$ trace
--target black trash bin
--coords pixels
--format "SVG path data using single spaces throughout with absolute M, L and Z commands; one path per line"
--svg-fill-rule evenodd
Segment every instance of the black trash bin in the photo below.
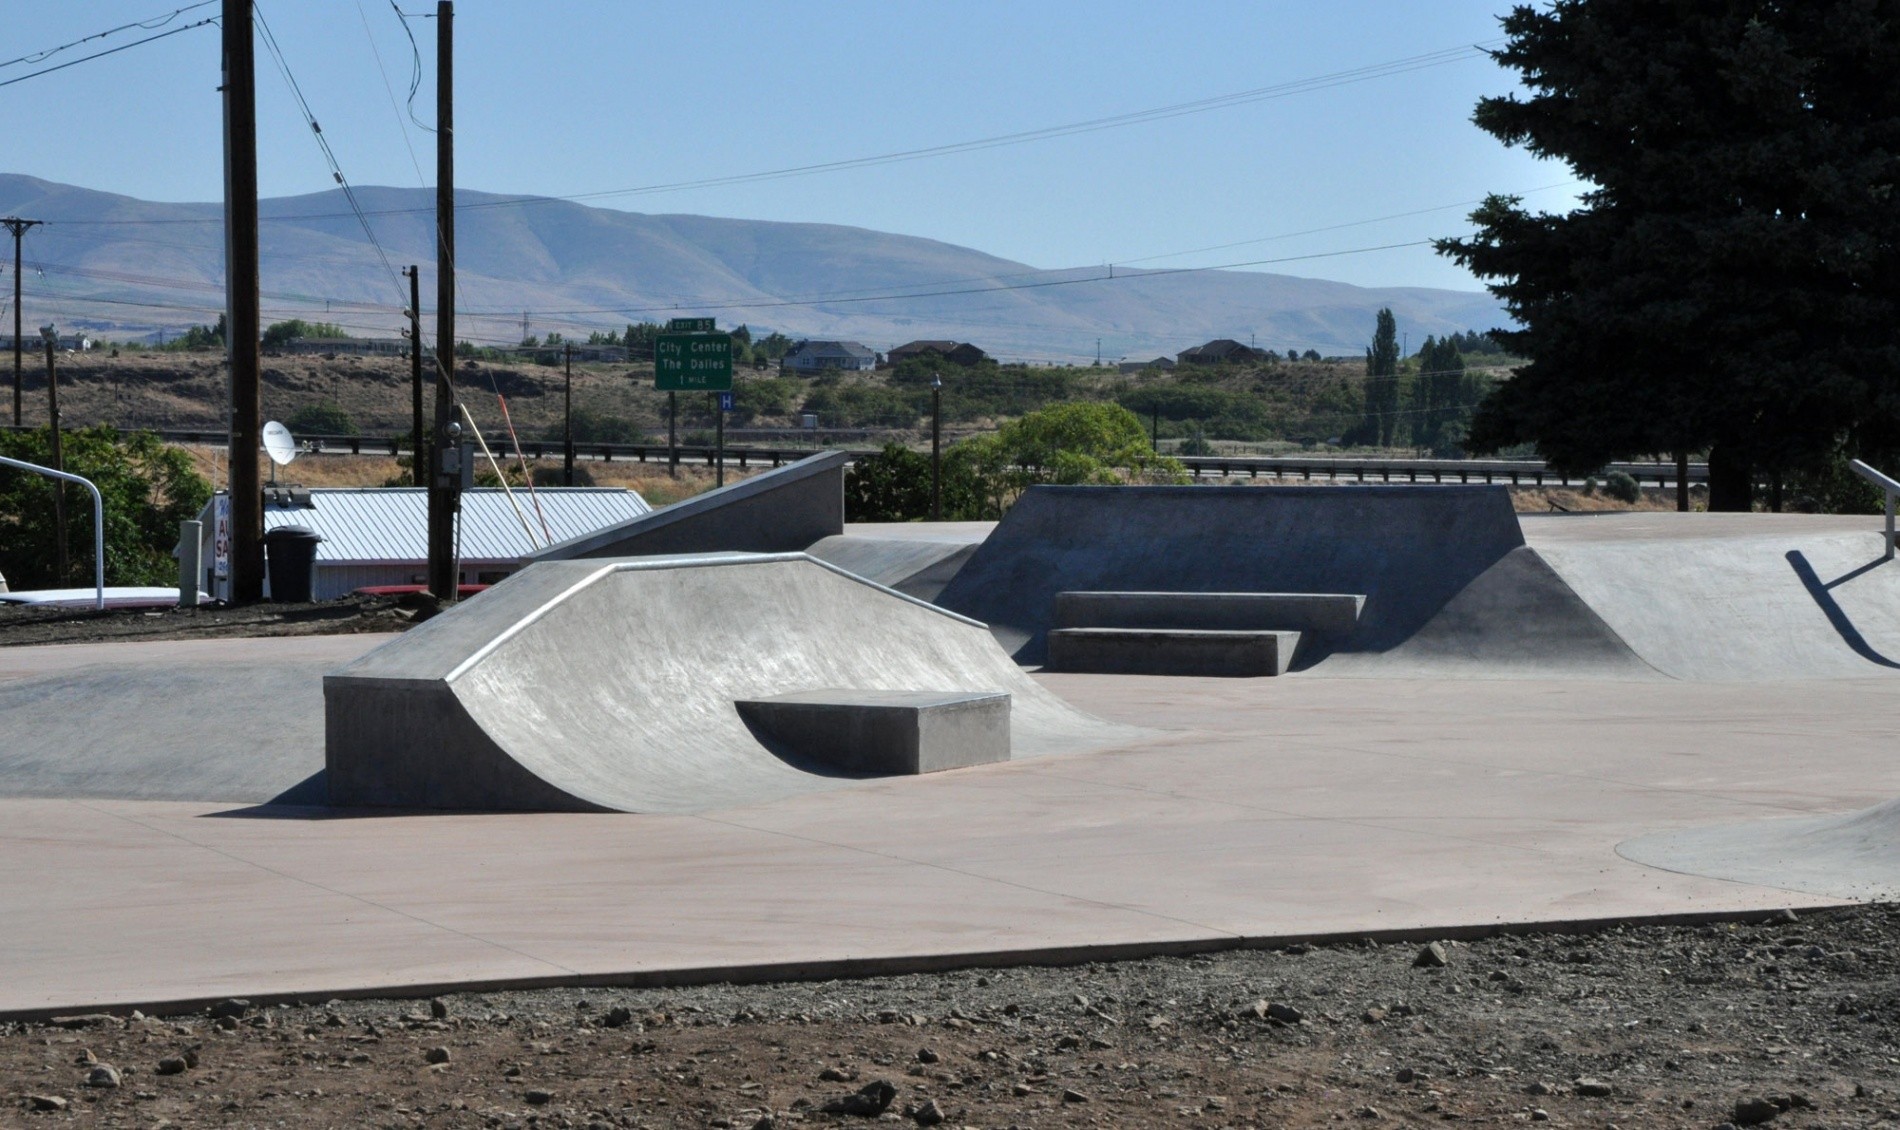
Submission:
M 309 602 L 313 600 L 317 547 L 324 539 L 308 527 L 291 525 L 274 528 L 264 535 L 267 558 L 271 597 L 274 602 Z

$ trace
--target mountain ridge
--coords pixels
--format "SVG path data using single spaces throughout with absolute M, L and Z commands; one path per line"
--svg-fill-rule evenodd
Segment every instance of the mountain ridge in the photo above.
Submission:
M 1262 347 L 1356 354 L 1371 335 L 1376 310 L 1389 305 L 1410 337 L 1489 328 L 1508 322 L 1497 301 L 1483 293 L 1411 287 L 1375 288 L 1250 270 L 1154 271 L 1093 267 L 1045 270 L 943 241 L 846 225 L 618 211 L 558 199 L 457 191 L 458 332 L 470 340 L 512 343 L 525 332 L 578 334 L 671 316 L 704 315 L 790 335 L 852 338 L 880 350 L 917 337 L 970 340 L 1003 359 L 1070 360 L 1094 357 L 1098 337 L 1105 359 L 1166 356 L 1214 337 L 1254 338 Z M 136 333 L 215 320 L 223 299 L 222 205 L 214 203 L 165 203 L 0 173 L 0 213 L 47 221 L 26 235 L 27 314 L 103 333 Z M 299 317 L 338 322 L 355 334 L 394 336 L 407 293 L 391 271 L 409 262 L 421 265 L 425 316 L 434 294 L 433 190 L 368 186 L 352 189 L 388 258 L 388 272 L 340 190 L 260 200 L 265 320 Z

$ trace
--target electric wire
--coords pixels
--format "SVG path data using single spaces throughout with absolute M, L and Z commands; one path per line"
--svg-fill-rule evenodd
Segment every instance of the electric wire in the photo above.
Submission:
M 88 35 L 65 44 L 20 56 L 10 60 L 0 61 L 0 68 L 26 63 L 28 64 L 41 62 L 63 51 L 134 28 L 153 30 L 164 26 L 180 15 L 221 1 L 219 0 L 200 0 L 200 1 L 142 21 L 134 21 Z
M 202 27 L 218 23 L 218 19 L 213 17 L 151 36 L 76 59 L 0 81 L 0 87 L 5 87 L 60 71 L 71 67 Z

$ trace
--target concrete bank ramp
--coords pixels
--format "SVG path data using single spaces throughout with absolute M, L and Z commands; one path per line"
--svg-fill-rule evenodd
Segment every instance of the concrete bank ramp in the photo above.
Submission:
M 1508 493 L 1503 487 L 1032 487 L 936 599 L 942 606 L 988 623 L 1020 663 L 1043 663 L 1058 591 L 1349 593 L 1367 598 L 1355 631 L 1334 644 L 1334 653 L 1387 652 L 1414 638 L 1446 605 L 1524 543 Z
M 1688 829 L 1636 838 L 1617 845 L 1618 854 L 1635 862 L 1669 871 L 1845 899 L 1892 901 L 1900 897 L 1900 801 L 1890 801 L 1863 811 L 1841 815 L 1759 821 L 1733 825 Z
M 1665 514 L 1525 518 L 1526 537 L 1543 562 L 1636 654 L 1659 671 L 1676 678 L 1730 680 L 1861 677 L 1900 672 L 1900 562 L 1885 561 L 1878 519 L 1783 515 Z
M 934 524 L 934 528 L 946 531 L 933 536 L 879 525 L 848 527 L 845 534 L 824 538 L 812 544 L 805 552 L 853 574 L 921 600 L 934 601 L 974 554 L 988 532 L 989 523 Z M 957 530 L 957 526 L 982 526 L 980 533 Z
M 984 626 L 882 588 L 800 553 L 538 563 L 455 610 L 420 626 L 325 678 L 327 781 L 333 805 L 431 808 L 687 812 L 758 803 L 856 781 L 773 749 L 746 727 L 733 702 L 822 688 L 901 691 L 1005 691 L 1012 696 L 1011 726 L 1014 758 L 1097 749 L 1134 741 L 1143 733 L 1081 714 L 1035 684 L 999 649 Z

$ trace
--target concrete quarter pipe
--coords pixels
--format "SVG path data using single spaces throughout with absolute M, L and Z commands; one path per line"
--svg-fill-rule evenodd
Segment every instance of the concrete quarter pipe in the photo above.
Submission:
M 1084 716 L 1035 684 L 1000 650 L 983 626 L 883 588 L 801 554 L 712 556 L 538 563 L 472 602 L 415 629 L 325 678 L 327 779 L 331 803 L 342 806 L 682 812 L 737 806 L 851 783 L 857 779 L 793 757 L 751 732 L 734 702 L 826 687 L 874 691 L 1001 691 L 1009 693 L 1014 758 L 1125 744 L 1143 733 Z

